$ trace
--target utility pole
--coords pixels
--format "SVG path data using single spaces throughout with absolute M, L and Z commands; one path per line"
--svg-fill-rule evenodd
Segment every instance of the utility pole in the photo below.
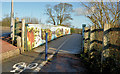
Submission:
M 13 5 L 13 0 L 11 2 L 11 20 L 10 31 L 13 32 L 12 30 L 13 30 L 14 18 Z

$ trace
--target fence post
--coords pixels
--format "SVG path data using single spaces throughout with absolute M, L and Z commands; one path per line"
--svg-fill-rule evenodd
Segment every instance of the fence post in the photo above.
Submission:
M 21 37 L 19 36 L 17 36 L 17 47 L 21 48 Z
M 25 44 L 25 21 L 26 20 L 22 19 L 22 52 L 24 52 Z
M 27 40 L 27 28 L 28 24 L 25 24 L 25 50 L 28 51 Z
M 84 53 L 84 29 L 86 25 L 87 24 L 82 24 L 82 41 L 83 39 L 82 44 L 82 53 Z
M 87 52 L 89 48 L 89 41 L 90 39 L 89 34 L 90 30 L 89 27 L 85 27 L 84 36 L 84 53 L 88 53 Z
M 114 55 L 112 54 L 115 53 L 120 49 L 120 24 L 111 25 L 109 24 L 105 24 L 104 27 L 104 39 L 103 40 L 104 44 L 103 57 L 106 58 L 104 57 L 109 57 L 110 55 Z M 113 51 L 114 51 L 116 52 L 112 52 Z M 114 38 L 114 39 L 113 40 L 113 38 Z
M 115 59 L 111 61 L 115 61 L 113 63 L 116 63 L 116 66 L 120 64 L 120 62 L 118 61 L 120 58 L 120 50 L 119 52 L 120 46 L 120 24 L 116 23 L 117 24 L 105 24 L 104 27 L 103 39 L 103 43 L 104 49 L 103 47 L 102 55 L 103 59 L 101 59 L 105 62 L 103 63 L 108 63 L 106 62 L 110 60 L 105 59 L 110 57 L 111 59 Z M 112 65 L 114 64 L 110 64 Z
M 14 44 L 15 36 L 15 20 L 13 18 L 12 22 L 13 21 L 12 25 L 13 23 L 13 27 L 11 28 L 12 32 L 11 37 L 12 35 L 12 44 Z
M 95 48 L 95 42 L 94 42 L 96 38 L 95 33 L 96 26 L 95 28 L 95 26 L 91 26 L 90 30 L 91 28 L 90 37 L 90 50 L 89 51 L 96 49 Z M 91 53 L 91 55 L 92 55 L 92 54 Z
M 47 37 L 48 33 L 46 33 L 46 40 L 45 51 L 45 62 L 47 59 L 47 48 L 48 50 L 47 41 Z
M 22 52 L 21 51 L 21 37 L 19 36 L 17 36 L 17 47 L 19 47 L 20 49 L 20 55 Z
M 103 56 L 102 54 L 103 58 L 105 57 L 108 57 L 109 55 L 109 42 L 108 44 L 109 40 L 109 34 L 108 30 L 110 29 L 110 25 L 109 24 L 105 24 L 104 26 L 104 30 L 103 43 L 104 48 L 103 49 Z

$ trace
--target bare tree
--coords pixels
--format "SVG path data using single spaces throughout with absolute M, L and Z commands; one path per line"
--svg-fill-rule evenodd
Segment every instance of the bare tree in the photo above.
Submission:
M 55 19 L 55 15 L 52 14 L 56 14 L 55 13 L 53 9 L 50 5 L 47 5 L 47 8 L 46 13 L 49 17 L 50 18 L 47 22 L 55 25 L 56 23 Z
M 67 3 L 62 3 L 58 4 L 53 7 L 52 7 L 49 5 L 47 5 L 47 15 L 48 15 L 50 19 L 49 18 L 48 23 L 51 23 L 55 25 L 58 24 L 56 25 L 60 25 L 64 22 L 67 21 L 72 20 L 70 12 L 71 14 L 72 10 L 72 5 Z
M 107 23 L 108 24 L 114 25 L 114 24 L 118 23 L 118 12 L 119 2 L 103 2 L 103 0 L 100 1 L 102 2 L 91 2 L 84 4 L 86 3 L 82 3 L 83 6 L 88 10 L 89 14 L 90 15 L 86 15 L 92 22 L 93 24 L 100 28 L 101 27 L 103 27 L 103 24 Z

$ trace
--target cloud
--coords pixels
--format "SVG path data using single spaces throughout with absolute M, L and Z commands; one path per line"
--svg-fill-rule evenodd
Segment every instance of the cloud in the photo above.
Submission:
M 96 8 L 94 7 L 89 8 L 91 9 L 84 8 L 86 7 L 80 7 L 82 8 L 77 8 L 72 11 L 75 12 L 75 15 L 88 15 L 93 14 Z
M 76 15 L 84 15 L 88 14 L 87 10 L 83 8 L 77 8 L 72 11 L 76 13 Z

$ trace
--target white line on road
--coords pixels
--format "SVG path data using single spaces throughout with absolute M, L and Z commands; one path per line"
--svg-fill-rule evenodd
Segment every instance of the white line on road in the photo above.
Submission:
M 57 48 L 56 52 L 55 52 L 51 55 L 47 58 L 50 59 L 55 55 L 53 54 L 57 53 L 60 49 L 71 37 L 70 38 L 66 40 Z M 33 72 L 39 72 L 43 66 L 47 63 L 47 61 L 43 61 Z
M 58 52 L 60 49 L 71 37 L 70 38 L 64 41 L 58 48 L 56 52 Z

